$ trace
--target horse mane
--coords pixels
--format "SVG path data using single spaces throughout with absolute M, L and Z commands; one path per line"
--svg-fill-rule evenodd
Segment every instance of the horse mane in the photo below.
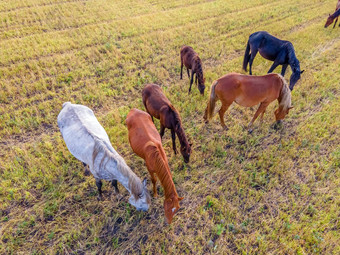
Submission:
M 288 41 L 287 40 L 286 48 L 288 51 L 288 57 L 289 65 L 290 63 L 291 67 L 295 67 L 299 69 L 297 70 L 300 71 L 300 65 L 299 61 L 296 56 L 294 47 L 292 43 Z
M 289 109 L 287 108 L 291 107 L 291 92 L 289 88 L 288 84 L 282 75 L 278 74 L 277 74 L 280 79 L 282 83 L 282 86 L 279 97 L 279 107 L 283 109 L 284 110 Z
M 199 58 L 198 54 L 195 54 L 193 58 L 194 64 L 195 62 L 196 70 L 196 74 L 198 79 L 201 85 L 202 84 L 204 83 L 203 80 L 204 76 L 203 78 L 203 72 L 201 59 Z
M 99 165 L 99 168 L 103 168 L 110 160 L 116 161 L 118 170 L 124 177 L 128 178 L 129 182 L 129 189 L 136 199 L 138 199 L 139 195 L 142 193 L 143 189 L 143 185 L 141 181 L 138 176 L 134 173 L 126 163 L 122 157 L 115 151 L 109 149 L 112 147 L 108 145 L 107 142 L 97 137 L 93 137 L 94 139 L 94 143 L 95 143 L 93 152 L 92 157 L 92 164 L 94 164 L 95 160 L 100 152 L 104 154 Z
M 168 198 L 171 194 L 173 191 L 177 197 L 178 195 L 173 182 L 171 173 L 168 164 L 163 158 L 160 152 L 160 149 L 155 143 L 151 142 L 145 147 L 149 148 L 148 155 L 148 157 L 152 160 L 153 166 L 153 170 L 156 171 L 157 176 L 162 185 L 164 190 L 165 198 Z
M 171 104 L 169 104 L 169 110 L 173 112 L 175 123 L 175 131 L 177 134 L 179 138 L 179 140 L 181 144 L 181 146 L 189 144 L 188 143 L 188 142 L 183 129 L 181 119 L 179 114 L 176 108 Z
M 171 104 L 169 104 L 169 108 L 171 112 L 172 111 L 174 115 L 175 123 L 175 125 L 179 124 L 181 127 L 181 119 L 179 114 L 176 108 Z

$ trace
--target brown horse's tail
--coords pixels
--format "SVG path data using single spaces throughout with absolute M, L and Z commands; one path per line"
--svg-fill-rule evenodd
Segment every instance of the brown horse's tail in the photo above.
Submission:
M 215 105 L 216 101 L 217 101 L 215 92 L 215 88 L 218 83 L 218 82 L 216 79 L 212 84 L 211 88 L 210 95 L 208 103 L 205 114 L 204 119 L 208 122 L 213 116 L 214 111 L 215 109 Z

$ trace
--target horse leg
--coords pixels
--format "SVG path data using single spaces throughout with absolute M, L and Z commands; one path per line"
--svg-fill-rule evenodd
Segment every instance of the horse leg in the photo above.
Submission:
M 261 114 L 260 119 L 261 123 L 263 123 L 263 120 L 264 114 L 266 110 L 267 109 L 264 109 Z
M 153 184 L 153 193 L 155 198 L 158 196 L 157 191 L 156 185 L 157 179 L 154 172 L 150 172 L 152 184 Z
M 117 180 L 112 180 L 111 185 L 112 183 L 112 187 L 114 188 L 116 194 L 120 193 L 119 192 L 119 190 L 117 184 Z
M 84 167 L 84 172 L 85 176 L 89 176 L 90 174 L 89 167 L 86 163 L 82 162 Z
M 102 185 L 102 181 L 100 179 L 96 179 L 96 185 L 98 189 L 99 195 L 98 199 L 101 200 L 102 200 L 102 189 L 101 191 Z
M 187 71 L 188 77 L 190 79 L 189 69 L 187 67 Z
M 190 83 L 190 84 L 188 95 L 191 91 L 191 89 L 193 82 L 193 77 L 195 73 L 194 72 L 192 68 Z
M 176 140 L 176 136 L 175 131 L 174 129 L 171 129 L 171 133 L 172 139 L 173 148 L 175 155 L 177 154 L 176 143 L 175 138 Z
M 222 101 L 222 105 L 219 111 L 220 120 L 221 126 L 222 124 L 223 129 L 228 130 L 227 126 L 225 124 L 224 119 L 224 115 L 227 110 L 231 104 L 232 103 L 227 104 L 223 104 L 223 103 Z
M 287 68 L 288 66 L 288 64 L 284 64 L 283 66 L 282 64 L 282 68 L 281 75 L 284 76 Z
M 269 103 L 266 103 L 262 102 L 258 108 L 252 120 L 251 121 L 248 125 L 248 132 L 250 133 L 254 130 L 251 128 L 254 122 L 260 113 L 263 113 L 261 117 L 263 117 L 263 115 Z
M 333 28 L 334 29 L 338 20 L 338 16 L 335 20 Z M 339 25 L 340 27 L 340 22 Z
M 164 127 L 161 123 L 160 126 L 160 132 L 161 140 L 164 135 L 165 129 L 165 125 Z
M 195 80 L 196 86 L 198 86 L 197 73 L 195 75 Z
M 180 78 L 182 81 L 182 77 L 183 63 L 183 59 L 181 56 L 181 69 Z
M 279 64 L 278 62 L 274 61 L 274 62 L 268 71 L 268 73 L 272 73 L 273 71 Z

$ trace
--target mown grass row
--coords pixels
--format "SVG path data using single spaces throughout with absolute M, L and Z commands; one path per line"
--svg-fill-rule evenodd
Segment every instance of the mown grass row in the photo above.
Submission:
M 340 42 L 336 32 L 322 29 L 324 15 L 331 1 L 276 2 L 242 11 L 247 1 L 235 5 L 218 1 L 195 6 L 189 16 L 186 10 L 174 17 L 163 14 L 164 21 L 156 18 L 162 16 L 156 13 L 150 17 L 136 17 L 140 30 L 133 30 L 134 23 L 113 29 L 119 32 L 125 29 L 128 36 L 107 38 L 102 42 L 88 46 L 79 40 L 79 48 L 63 53 L 57 44 L 51 47 L 52 56 L 44 56 L 44 52 L 35 51 L 39 59 L 30 59 L 2 67 L 2 84 L 7 83 L 1 106 L 1 119 L 6 121 L 2 132 L 0 203 L 1 238 L 0 249 L 2 253 L 16 252 L 47 253 L 64 252 L 81 253 L 85 251 L 95 253 L 113 252 L 172 253 L 283 253 L 337 253 L 339 236 L 338 211 L 339 162 L 338 129 L 339 86 L 338 75 Z M 63 101 L 67 100 L 88 105 L 93 109 L 109 135 L 112 144 L 141 178 L 148 176 L 142 160 L 133 154 L 128 144 L 125 117 L 132 107 L 143 109 L 140 97 L 140 90 L 146 82 L 156 82 L 162 84 L 166 94 L 181 112 L 186 132 L 195 145 L 190 165 L 184 164 L 180 158 L 172 154 L 169 132 L 165 134 L 164 144 L 178 192 L 186 198 L 172 226 L 163 226 L 162 198 L 154 201 L 149 213 L 138 213 L 127 204 L 127 194 L 123 189 L 120 196 L 111 195 L 109 185 L 104 185 L 105 201 L 97 202 L 93 178 L 84 176 L 82 165 L 69 153 L 56 127 L 55 119 Z M 226 117 L 229 132 L 222 131 L 217 117 L 208 125 L 203 124 L 202 117 L 206 101 L 196 90 L 187 96 L 188 80 L 179 81 L 179 47 L 185 43 L 193 46 L 200 54 L 204 62 L 208 88 L 212 80 L 231 71 L 240 71 L 243 52 L 248 35 L 254 31 L 263 29 L 293 42 L 302 67 L 306 72 L 292 94 L 294 109 L 286 119 L 284 129 L 277 132 L 271 129 L 273 105 L 268 110 L 263 124 L 256 123 L 254 134 L 248 135 L 244 128 L 256 110 L 233 106 Z M 85 27 L 91 42 L 114 28 L 100 26 L 92 32 Z M 263 74 L 269 69 L 270 63 L 257 56 L 254 68 L 256 74 Z M 172 3 L 159 1 L 156 5 L 172 9 Z M 39 40 L 53 40 L 48 35 Z M 242 10 L 224 14 L 228 10 Z
M 142 80 L 144 76 L 152 76 L 154 80 L 159 76 L 158 81 L 163 82 L 168 80 L 169 74 L 168 70 L 172 68 L 172 71 L 178 71 L 178 60 L 172 56 L 178 55 L 178 45 L 182 44 L 170 34 L 175 34 L 173 28 L 168 32 L 162 32 L 162 36 L 159 39 L 158 32 L 131 39 L 130 38 L 117 43 L 119 47 L 123 47 L 124 51 L 118 49 L 108 41 L 102 48 L 96 51 L 91 47 L 88 52 L 74 57 L 72 51 L 67 58 L 58 58 L 63 61 L 57 63 L 51 62 L 51 57 L 47 58 L 44 64 L 39 63 L 39 66 L 35 60 L 32 64 L 20 64 L 18 68 L 14 68 L 7 74 L 3 76 L 7 78 L 16 77 L 14 73 L 21 73 L 19 78 L 6 79 L 7 83 L 1 98 L 8 103 L 15 100 L 15 94 L 27 95 L 30 99 L 26 105 L 39 104 L 42 96 L 44 101 L 49 98 L 54 98 L 58 96 L 58 92 L 62 91 L 66 85 L 72 84 L 75 91 L 80 87 L 84 87 L 84 83 L 92 83 L 92 86 L 103 81 L 105 82 L 106 92 L 110 96 L 120 93 L 121 89 L 125 89 L 127 84 L 132 84 L 138 75 L 142 77 L 137 79 Z M 201 48 L 211 45 L 211 52 L 224 52 L 218 61 L 223 61 L 223 57 L 227 57 L 231 53 L 236 51 L 229 50 L 218 40 L 211 40 L 208 33 L 188 43 L 195 44 L 195 41 L 204 42 Z M 243 34 L 231 39 L 228 34 L 224 34 L 230 30 L 226 29 L 220 31 L 220 38 L 228 37 L 228 42 L 239 51 L 243 50 L 246 39 Z M 172 50 L 165 57 L 163 56 L 159 59 L 153 59 L 154 48 L 155 42 L 162 46 L 158 49 L 160 56 L 162 47 L 168 47 L 168 42 Z M 200 32 L 199 26 L 190 25 L 181 31 L 181 36 L 185 36 L 186 30 L 190 31 L 195 34 Z M 32 122 L 23 124 L 25 127 L 32 126 L 30 130 L 34 129 L 42 122 L 39 120 L 32 120 Z M 134 52 L 139 48 L 144 48 L 143 52 L 131 58 L 124 55 Z M 14 113 L 15 108 L 24 107 L 26 102 L 19 101 L 18 105 L 12 104 L 8 107 L 15 107 L 9 110 Z M 98 99 L 98 94 L 85 98 L 86 101 L 105 101 Z M 211 54 L 206 57 L 203 52 L 203 59 L 212 58 L 215 60 L 219 57 Z M 65 74 L 65 63 L 73 64 L 67 68 L 73 71 Z M 246 24 L 251 21 L 257 22 L 256 17 L 250 16 Z M 201 24 L 209 30 L 214 23 L 206 25 L 207 24 Z M 147 71 L 145 75 L 140 69 L 139 71 L 138 66 Z M 130 73 L 124 77 L 122 71 Z M 45 101 L 40 108 L 46 108 Z M 243 24 L 236 24 L 236 29 Z M 316 12 L 313 8 L 309 13 Z M 87 68 L 90 68 L 90 72 L 86 73 Z M 161 64 L 164 66 L 157 66 L 157 62 Z M 297 19 L 302 18 L 299 13 Z M 39 116 L 39 109 L 35 112 Z M 114 86 L 118 91 L 111 89 Z M 46 114 L 43 111 L 44 120 Z M 13 118 L 13 116 L 7 116 L 7 118 Z M 97 67 L 93 64 L 99 63 Z M 260 21 L 265 18 L 260 17 Z M 23 115 L 19 113 L 15 116 Z M 32 82 L 36 85 L 31 86 Z M 129 45 L 135 45 L 130 48 Z M 71 96 L 67 94 L 68 99 Z M 15 122 L 13 124 L 18 128 Z M 57 67 L 60 66 L 62 70 Z

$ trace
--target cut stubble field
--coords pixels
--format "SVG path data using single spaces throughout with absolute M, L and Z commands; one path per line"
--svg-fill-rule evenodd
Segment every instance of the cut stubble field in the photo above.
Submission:
M 0 254 L 121 254 L 125 253 L 148 254 L 340 254 L 340 193 L 339 148 L 340 27 L 323 29 L 328 14 L 334 11 L 336 1 L 327 0 L 247 1 L 243 0 L 217 1 L 206 0 L 188 1 L 141 0 L 117 1 L 16 0 L 0 2 Z M 119 184 L 121 193 L 117 195 L 107 181 L 103 184 L 104 200 L 97 201 L 97 189 L 93 176 L 86 176 L 82 164 L 69 153 L 58 129 L 56 119 L 64 101 L 82 104 L 91 108 L 109 135 L 112 145 L 141 179 L 150 177 L 143 160 L 134 154 L 129 145 L 125 120 L 130 108 L 144 109 L 140 93 L 147 83 L 159 84 L 168 98 L 180 112 L 185 131 L 193 145 L 190 163 L 186 164 L 181 156 L 173 154 L 170 131 L 166 130 L 163 142 L 177 191 L 184 199 L 171 225 L 165 223 L 163 207 L 163 190 L 158 182 L 160 197 L 153 199 L 149 212 L 138 212 L 128 202 L 128 192 Z M 229 131 L 222 130 L 217 115 L 206 125 L 203 118 L 211 83 L 220 76 L 232 72 L 245 73 L 242 69 L 243 56 L 249 34 L 263 29 L 278 37 L 292 42 L 304 73 L 292 92 L 292 109 L 279 130 L 272 129 L 276 102 L 268 107 L 263 123 L 255 122 L 253 134 L 248 134 L 246 127 L 257 108 L 243 108 L 234 103 L 224 116 Z M 206 83 L 205 95 L 201 96 L 196 86 L 188 96 L 189 80 L 184 72 L 180 81 L 180 49 L 182 45 L 191 45 L 202 59 Z M 253 63 L 253 74 L 264 75 L 272 64 L 258 55 Z M 288 68 L 285 76 L 288 81 L 292 71 Z M 159 120 L 154 122 L 159 131 Z M 280 66 L 274 72 L 282 71 Z

